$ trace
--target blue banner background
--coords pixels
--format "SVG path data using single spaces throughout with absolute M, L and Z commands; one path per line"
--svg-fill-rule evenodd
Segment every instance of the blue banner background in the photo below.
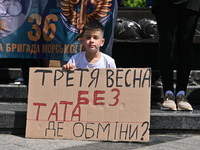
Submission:
M 0 7 L 3 11 L 0 14 L 0 58 L 24 58 L 31 59 L 29 58 L 40 59 L 48 59 L 55 60 L 68 61 L 71 56 L 83 50 L 81 43 L 78 39 L 80 35 L 69 30 L 63 22 L 61 18 L 61 14 L 62 12 L 60 0 L 16 0 L 14 5 L 11 0 L 6 0 L 0 3 Z M 105 28 L 105 35 L 106 41 L 103 47 L 102 46 L 102 51 L 111 55 L 110 51 L 112 47 L 108 45 L 112 44 L 112 34 L 114 18 L 113 14 L 116 9 L 116 1 L 114 0 L 109 2 L 109 0 L 96 0 L 99 1 L 103 1 L 112 4 L 109 8 L 110 10 L 107 14 L 107 19 L 104 24 Z M 88 0 L 87 7 L 87 14 L 93 12 L 95 8 L 90 2 L 90 0 Z M 81 4 L 82 0 L 72 8 L 77 14 L 80 13 Z M 64 22 L 71 26 L 72 24 L 69 19 L 68 21 Z M 80 31 L 74 25 L 73 27 L 76 31 Z M 70 2 L 69 0 L 65 0 L 66 3 Z M 52 36 L 52 39 L 48 37 Z

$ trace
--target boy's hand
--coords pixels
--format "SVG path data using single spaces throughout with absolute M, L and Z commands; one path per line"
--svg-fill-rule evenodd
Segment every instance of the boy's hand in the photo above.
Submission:
M 75 69 L 76 68 L 73 63 L 69 63 L 64 65 L 63 64 L 62 69 L 66 71 L 67 70 Z

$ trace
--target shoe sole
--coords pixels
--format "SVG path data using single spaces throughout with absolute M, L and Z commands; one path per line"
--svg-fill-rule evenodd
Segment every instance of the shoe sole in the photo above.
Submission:
M 191 109 L 186 109 L 178 108 L 179 111 L 193 111 L 192 107 Z
M 176 108 L 172 109 L 174 108 L 170 108 L 162 107 L 161 105 L 160 110 L 169 111 L 176 111 L 177 109 Z

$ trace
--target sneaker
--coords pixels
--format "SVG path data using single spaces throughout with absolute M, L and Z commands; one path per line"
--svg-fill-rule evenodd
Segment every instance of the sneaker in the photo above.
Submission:
M 165 95 L 163 102 L 160 108 L 162 110 L 177 110 L 175 101 L 175 97 L 171 94 L 170 95 L 169 93 Z
M 181 94 L 176 97 L 177 100 L 178 110 L 185 110 L 192 111 L 193 110 L 192 106 L 191 106 L 186 98 L 186 96 L 185 96 Z
M 22 78 L 18 78 L 18 79 L 14 81 L 14 84 L 18 85 L 23 84 L 24 84 L 24 79 Z

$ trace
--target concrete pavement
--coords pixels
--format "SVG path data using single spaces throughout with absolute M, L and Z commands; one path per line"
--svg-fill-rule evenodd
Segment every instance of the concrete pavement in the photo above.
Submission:
M 86 141 L 70 140 L 66 140 L 44 139 L 28 139 L 23 136 L 25 135 L 16 135 L 4 134 L 0 134 L 0 150 L 66 150 L 64 149 L 71 150 L 124 150 L 135 150 L 133 149 L 142 150 L 192 150 L 199 150 L 200 148 L 200 135 L 191 134 L 187 135 L 186 134 L 178 135 L 150 135 L 150 141 L 146 143 L 120 142 L 114 142 L 92 141 Z

